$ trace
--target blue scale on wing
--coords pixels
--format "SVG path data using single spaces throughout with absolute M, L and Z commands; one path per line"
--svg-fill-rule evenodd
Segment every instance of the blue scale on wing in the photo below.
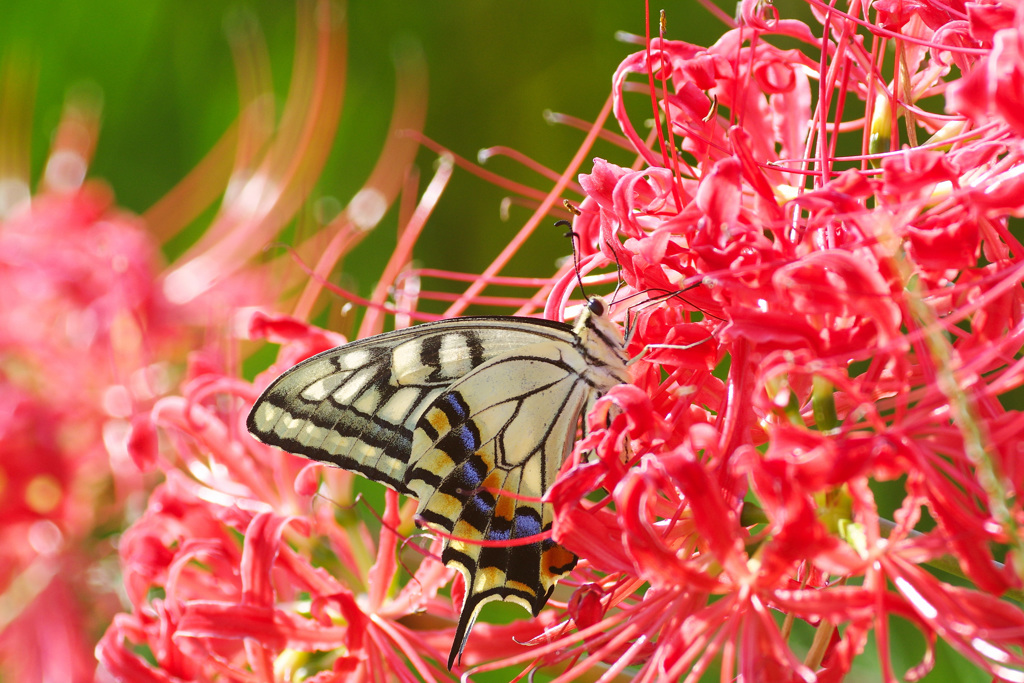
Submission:
M 468 419 L 469 407 L 457 392 L 445 392 L 436 398 L 417 421 L 413 436 L 412 454 L 405 477 L 405 485 L 416 493 L 422 504 L 454 470 L 481 446 L 481 437 L 475 424 Z M 478 483 L 467 488 L 475 488 Z
M 454 530 L 469 496 L 480 489 L 488 473 L 487 465 L 480 457 L 471 456 L 453 470 L 428 494 L 419 496 L 418 515 L 426 522 L 437 526 L 450 533 Z

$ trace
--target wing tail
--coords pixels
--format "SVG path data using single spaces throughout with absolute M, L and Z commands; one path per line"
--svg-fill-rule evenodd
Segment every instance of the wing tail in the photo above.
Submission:
M 461 656 L 473 626 L 484 604 L 491 600 L 498 599 L 498 596 L 491 596 L 489 601 L 484 596 L 470 593 L 467 589 L 466 595 L 447 664 L 449 670 L 451 670 L 457 658 L 461 661 Z

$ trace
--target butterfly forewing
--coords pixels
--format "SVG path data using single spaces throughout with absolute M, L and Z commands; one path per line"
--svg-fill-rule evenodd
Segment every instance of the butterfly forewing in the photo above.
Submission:
M 319 354 L 291 368 L 272 383 L 254 405 L 247 422 L 249 431 L 264 443 L 358 472 L 418 499 L 418 514 L 423 523 L 450 536 L 443 544 L 442 561 L 464 574 L 466 597 L 448 665 L 459 655 L 482 605 L 493 600 L 515 601 L 536 615 L 548 599 L 555 583 L 575 565 L 576 557 L 543 535 L 552 528 L 551 506 L 539 503 L 572 445 L 580 415 L 604 390 L 628 380 L 621 334 L 603 315 L 604 303 L 594 299 L 574 327 L 553 321 L 506 317 L 465 318 L 440 321 L 368 338 Z M 519 545 L 514 540 L 537 537 Z
M 489 359 L 542 339 L 572 339 L 567 325 L 531 320 L 530 325 L 511 329 L 494 323 L 494 318 L 476 319 L 467 318 L 428 324 L 364 339 L 321 353 L 287 370 L 264 391 L 251 412 L 246 426 L 259 440 L 284 450 L 359 472 L 404 493 L 409 493 L 402 481 L 410 453 L 413 430 L 428 405 L 452 382 Z

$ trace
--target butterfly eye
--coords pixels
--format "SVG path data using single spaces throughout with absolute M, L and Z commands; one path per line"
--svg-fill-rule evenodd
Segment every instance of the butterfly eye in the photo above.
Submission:
M 596 297 L 588 299 L 588 308 L 593 315 L 598 316 L 604 315 L 605 311 L 605 303 Z

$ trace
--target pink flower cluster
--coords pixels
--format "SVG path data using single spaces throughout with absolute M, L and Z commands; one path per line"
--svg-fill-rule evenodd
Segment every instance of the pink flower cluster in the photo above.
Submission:
M 165 378 L 156 356 L 173 344 L 175 336 L 154 280 L 159 264 L 156 247 L 137 220 L 112 209 L 109 193 L 99 186 L 89 185 L 71 190 L 44 193 L 0 222 L 0 365 L 0 558 L 0 587 L 5 608 L 0 611 L 0 669 L 13 680 L 84 680 L 92 675 L 92 644 L 118 607 L 110 534 L 123 526 L 126 505 L 143 505 L 145 480 L 123 447 L 133 413 L 141 407 L 147 409 Z M 38 647 L 38 634 L 52 634 L 52 649 Z
M 585 560 L 570 614 L 578 630 L 545 647 L 549 659 L 572 659 L 565 680 L 601 662 L 617 671 L 638 666 L 641 680 L 694 680 L 714 665 L 723 680 L 841 680 L 874 631 L 884 680 L 895 680 L 889 652 L 892 617 L 912 623 L 928 644 L 923 662 L 900 674 L 913 681 L 931 669 L 937 638 L 999 680 L 1024 680 L 1024 611 L 1001 596 L 1020 591 L 1024 567 L 1021 503 L 1023 414 L 1007 393 L 1024 383 L 1021 361 L 1024 261 L 1011 219 L 1024 211 L 1024 130 L 1020 125 L 1023 6 L 1015 3 L 854 3 L 845 11 L 811 1 L 818 27 L 775 17 L 767 4 L 743 2 L 742 23 L 707 48 L 657 38 L 622 64 L 615 77 L 613 114 L 642 163 L 629 169 L 601 160 L 580 181 L 586 197 L 574 227 L 600 261 L 616 263 L 629 292 L 682 293 L 638 313 L 631 353 L 646 354 L 634 371 L 634 384 L 612 389 L 577 452 L 597 455 L 574 463 L 555 485 L 556 539 Z M 632 124 L 629 92 L 642 90 L 656 99 L 659 147 L 650 146 Z M 957 586 L 924 568 L 931 563 L 957 567 L 974 587 Z M 814 627 L 810 643 L 794 635 L 796 620 Z M 778 49 L 776 37 L 804 48 Z

